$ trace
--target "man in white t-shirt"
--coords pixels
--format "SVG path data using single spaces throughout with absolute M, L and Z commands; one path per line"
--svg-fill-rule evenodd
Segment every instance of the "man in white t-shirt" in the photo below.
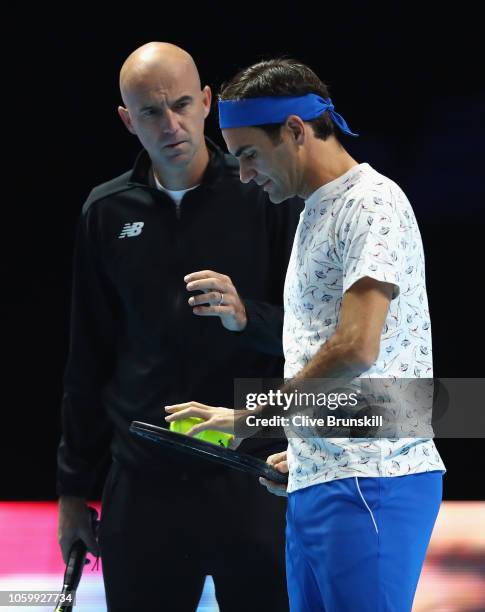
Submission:
M 353 135 L 343 118 L 335 112 L 325 85 L 308 67 L 291 59 L 264 61 L 240 72 L 222 90 L 219 103 L 220 123 L 228 149 L 239 159 L 241 182 L 254 181 L 265 189 L 275 205 L 296 194 L 305 200 L 286 277 L 284 338 L 286 393 L 293 393 L 309 379 L 337 379 L 346 383 L 359 379 L 432 379 L 431 329 L 426 291 L 423 246 L 414 213 L 404 193 L 394 182 L 375 171 L 369 164 L 356 162 L 339 142 L 340 132 Z M 265 482 L 271 492 L 288 494 L 287 529 L 287 572 L 290 603 L 292 611 L 360 612 L 411 611 L 413 598 L 442 495 L 443 463 L 430 437 L 407 436 L 388 438 L 320 437 L 317 430 L 299 434 L 288 427 L 289 450 L 267 459 L 280 471 L 289 471 L 288 488 Z M 195 415 L 205 421 L 193 428 L 192 433 L 211 428 L 250 436 L 256 433 L 247 420 L 248 412 L 214 408 L 193 402 L 167 408 L 169 421 Z M 262 418 L 282 414 L 281 406 L 260 406 L 250 413 Z M 297 409 L 291 406 L 284 414 L 288 417 Z

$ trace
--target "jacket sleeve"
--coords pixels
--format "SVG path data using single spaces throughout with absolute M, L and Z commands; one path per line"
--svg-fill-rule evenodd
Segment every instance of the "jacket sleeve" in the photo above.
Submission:
M 300 215 L 303 208 L 303 201 L 298 198 L 293 198 L 282 204 L 265 203 L 267 220 L 269 269 L 268 288 L 268 301 L 261 301 L 250 299 L 244 299 L 248 322 L 245 330 L 241 332 L 246 346 L 271 355 L 283 356 L 282 336 L 284 315 L 283 300 L 284 284 L 294 238 Z
M 57 454 L 57 491 L 59 495 L 89 496 L 96 474 L 96 468 L 109 449 L 111 429 L 101 398 L 103 387 L 113 369 L 117 313 L 118 309 L 113 289 L 103 272 L 96 250 L 96 222 L 88 201 L 84 207 L 78 227 L 74 255 L 73 280 L 69 352 L 64 378 L 64 385 L 61 410 L 62 416 L 62 435 Z
M 244 344 L 247 348 L 251 348 L 260 352 L 276 356 L 283 356 L 282 340 L 283 318 L 284 315 L 283 306 L 250 299 L 244 299 L 247 319 L 247 325 L 244 331 L 240 332 Z

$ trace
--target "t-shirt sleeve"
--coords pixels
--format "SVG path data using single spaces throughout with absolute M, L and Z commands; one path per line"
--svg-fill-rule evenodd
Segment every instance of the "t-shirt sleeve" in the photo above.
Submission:
M 355 201 L 353 205 L 347 212 L 340 226 L 338 234 L 339 245 L 341 250 L 343 267 L 343 289 L 344 293 L 356 282 L 362 278 L 369 277 L 382 282 L 394 284 L 392 299 L 396 298 L 399 294 L 403 255 L 400 242 L 400 220 L 393 202 L 381 198 L 377 196 L 368 196 Z

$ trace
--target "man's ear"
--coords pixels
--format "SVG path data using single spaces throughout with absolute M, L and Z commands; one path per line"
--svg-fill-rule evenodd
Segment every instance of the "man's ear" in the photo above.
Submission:
M 118 107 L 117 112 L 126 128 L 130 133 L 135 134 L 135 130 L 134 130 L 129 112 L 125 107 L 119 106 Z
M 305 124 L 299 116 L 295 115 L 290 115 L 286 120 L 284 126 L 289 132 L 295 143 L 300 145 L 304 143 L 305 135 Z
M 209 86 L 207 85 L 202 89 L 203 99 L 203 105 L 205 110 L 204 117 L 205 118 L 207 117 L 210 111 L 211 107 L 212 96 L 212 92 Z

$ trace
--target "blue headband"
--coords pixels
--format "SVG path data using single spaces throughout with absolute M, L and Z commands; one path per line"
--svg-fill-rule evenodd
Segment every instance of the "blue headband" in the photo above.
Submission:
M 312 93 L 303 96 L 287 97 L 267 97 L 230 100 L 220 100 L 218 104 L 220 129 L 254 126 L 266 124 L 283 124 L 289 115 L 297 115 L 305 122 L 319 117 L 323 112 L 328 111 L 333 121 L 344 133 L 354 136 L 359 136 L 351 132 L 343 117 L 334 111 L 334 106 L 330 98 L 324 98 Z

